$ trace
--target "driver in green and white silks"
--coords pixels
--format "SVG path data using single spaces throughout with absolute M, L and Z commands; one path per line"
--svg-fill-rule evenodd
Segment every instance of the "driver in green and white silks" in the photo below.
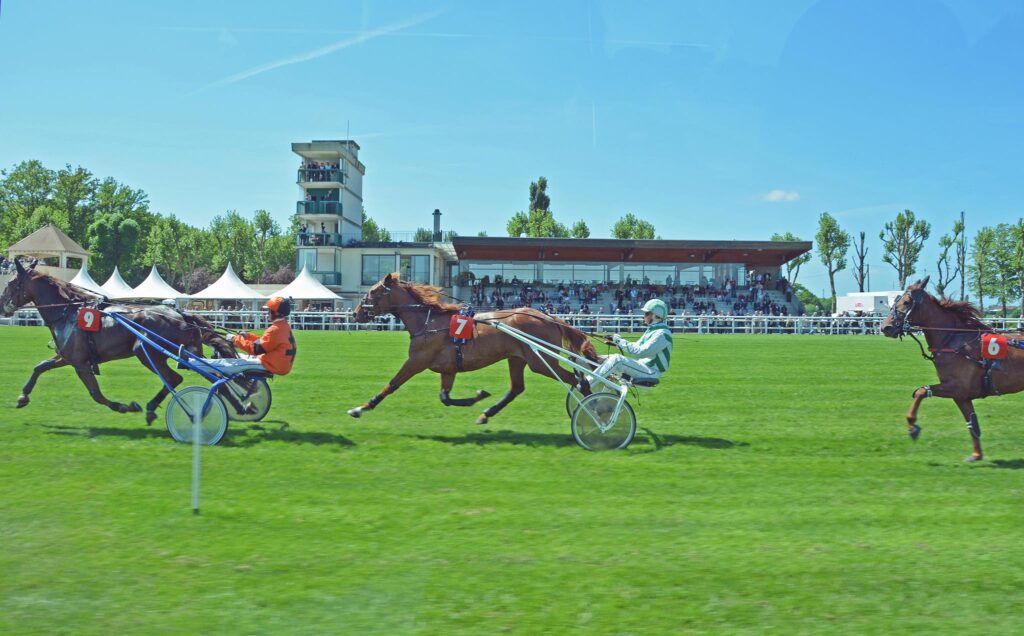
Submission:
M 672 335 L 666 320 L 668 313 L 668 308 L 665 302 L 659 299 L 651 299 L 643 307 L 644 319 L 647 329 L 637 342 L 633 343 L 623 338 L 618 334 L 605 338 L 605 342 L 617 346 L 620 350 L 637 358 L 633 359 L 620 354 L 608 355 L 593 374 L 606 378 L 612 375 L 628 374 L 632 377 L 644 377 L 659 378 L 668 370 L 673 348 Z M 588 377 L 593 387 L 593 376 Z

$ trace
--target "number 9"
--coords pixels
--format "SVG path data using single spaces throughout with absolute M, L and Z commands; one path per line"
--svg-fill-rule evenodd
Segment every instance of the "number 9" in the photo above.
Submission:
M 83 316 L 83 320 L 85 324 L 86 328 L 91 329 L 93 326 L 95 319 L 95 314 L 92 312 L 85 312 Z

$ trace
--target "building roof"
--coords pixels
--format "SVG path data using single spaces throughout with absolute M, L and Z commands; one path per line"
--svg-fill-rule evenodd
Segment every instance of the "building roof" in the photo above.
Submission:
M 105 295 L 105 292 L 102 288 L 90 275 L 87 268 L 87 265 L 84 261 L 79 271 L 70 283 L 96 294 Z
M 743 263 L 749 265 L 780 265 L 809 251 L 813 243 L 805 241 L 716 241 L 694 240 L 639 240 L 601 239 L 456 237 L 451 240 L 459 260 L 544 261 L 650 263 Z
M 133 288 L 123 280 L 116 265 L 114 270 L 109 278 L 102 286 L 103 291 L 106 296 L 111 299 L 129 298 L 133 293 Z
M 247 286 L 236 274 L 231 263 L 227 264 L 225 271 L 220 278 L 204 290 L 187 297 L 198 300 L 265 300 L 265 296 Z
M 7 251 L 13 256 L 18 255 L 23 256 L 69 254 L 76 256 L 88 256 L 89 252 L 51 223 L 43 227 L 30 234 L 10 247 Z
M 332 292 L 319 281 L 315 279 L 308 270 L 308 266 L 304 266 L 299 274 L 294 281 L 282 289 L 272 294 L 275 296 L 280 296 L 303 300 L 338 300 L 341 298 Z
M 159 273 L 155 265 L 153 265 L 150 273 L 146 279 L 127 296 L 123 296 L 123 298 L 139 299 L 175 299 L 183 296 L 182 292 L 178 291 L 165 282 Z

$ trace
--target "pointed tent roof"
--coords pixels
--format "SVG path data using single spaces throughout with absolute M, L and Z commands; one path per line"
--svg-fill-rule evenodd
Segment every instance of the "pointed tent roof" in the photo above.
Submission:
M 248 287 L 236 274 L 230 262 L 223 275 L 215 282 L 205 289 L 187 298 L 202 300 L 265 300 L 265 296 Z
M 84 261 L 79 271 L 76 275 L 70 282 L 72 284 L 97 294 L 105 295 L 105 292 L 102 288 L 90 275 L 87 268 L 87 265 Z
M 306 264 L 294 281 L 282 289 L 274 293 L 273 295 L 293 298 L 303 300 L 340 300 L 339 296 L 332 292 L 319 281 L 315 279 L 308 270 L 308 266 Z
M 150 273 L 144 281 L 132 291 L 131 295 L 125 298 L 146 299 L 176 299 L 184 295 L 166 283 L 159 273 L 155 265 L 153 265 Z
M 53 224 L 48 224 L 32 233 L 8 248 L 8 252 L 12 255 L 23 255 L 27 256 L 40 255 L 69 254 L 77 256 L 88 256 L 89 252 Z
M 128 297 L 132 297 L 134 289 L 124 281 L 119 272 L 117 265 L 109 279 L 101 286 L 107 297 L 111 299 L 116 299 Z

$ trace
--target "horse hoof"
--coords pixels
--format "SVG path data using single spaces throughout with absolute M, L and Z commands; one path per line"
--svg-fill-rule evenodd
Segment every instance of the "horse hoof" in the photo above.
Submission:
M 964 458 L 964 462 L 973 463 L 973 462 L 977 462 L 982 460 L 982 456 L 972 455 L 974 454 L 971 455 Z
M 912 440 L 916 441 L 918 438 L 922 429 L 920 426 L 912 425 L 908 428 L 908 432 Z
M 483 425 L 487 423 L 488 423 L 489 418 L 485 415 L 480 415 L 477 419 L 475 423 L 478 425 Z
M 362 410 L 360 408 L 356 407 L 351 409 L 347 411 L 347 414 L 354 418 L 358 418 L 362 415 Z
M 28 396 L 22 395 L 17 399 L 16 408 L 22 408 L 29 404 L 30 400 Z
M 128 412 L 142 412 L 143 409 L 139 403 L 134 401 L 128 405 Z
M 148 411 L 146 414 L 146 423 L 149 427 L 157 418 L 157 414 L 153 411 Z
M 478 400 L 482 400 L 487 398 L 491 396 L 491 395 L 488 391 L 484 390 L 478 390 L 477 393 L 477 398 Z

